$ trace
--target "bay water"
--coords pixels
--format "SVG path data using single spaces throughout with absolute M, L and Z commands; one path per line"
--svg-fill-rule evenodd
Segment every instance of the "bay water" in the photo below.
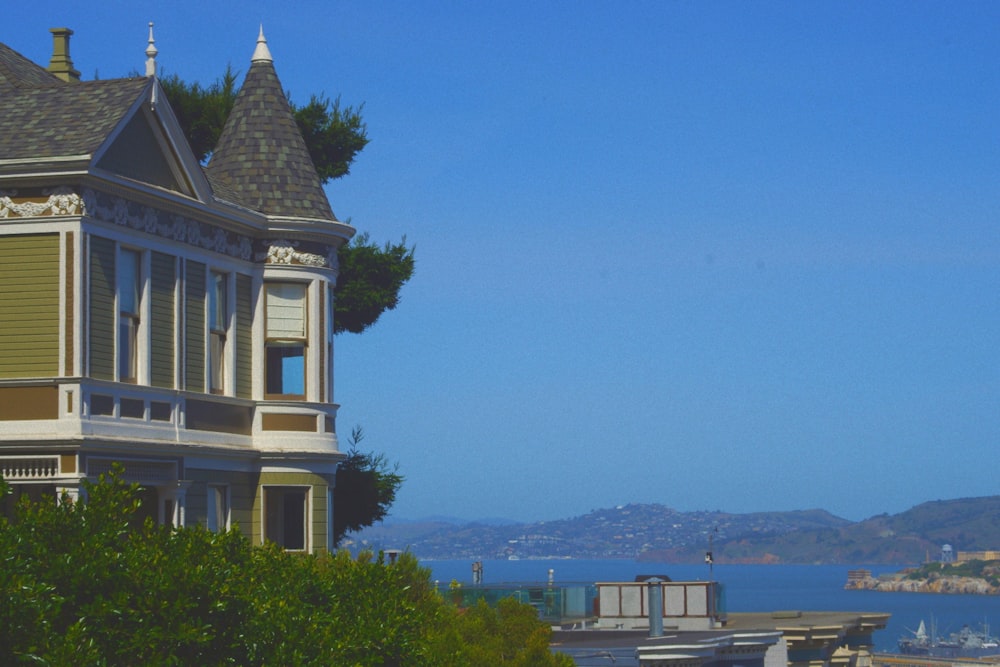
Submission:
M 483 585 L 548 581 L 550 568 L 556 585 L 619 581 L 633 581 L 636 575 L 667 575 L 674 581 L 706 581 L 711 577 L 723 584 L 725 609 L 729 612 L 820 611 L 876 612 L 892 614 L 887 626 L 873 635 L 877 651 L 894 652 L 900 637 L 912 634 L 923 619 L 929 632 L 933 621 L 940 636 L 956 632 L 965 624 L 977 628 L 986 623 L 993 634 L 1000 635 L 1000 596 L 935 594 L 844 590 L 848 570 L 863 568 L 871 570 L 875 576 L 898 571 L 902 565 L 713 565 L 711 572 L 707 564 L 669 564 L 615 560 L 592 560 L 559 559 L 555 560 L 503 560 L 483 562 Z M 433 579 L 445 585 L 453 580 L 469 585 L 472 580 L 472 562 L 464 560 L 426 560 L 421 564 L 431 570 Z

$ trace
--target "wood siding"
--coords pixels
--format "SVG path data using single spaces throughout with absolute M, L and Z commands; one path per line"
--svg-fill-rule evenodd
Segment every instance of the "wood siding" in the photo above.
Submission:
M 185 275 L 185 389 L 189 391 L 205 392 L 205 343 L 206 264 L 187 260 Z
M 251 538 L 256 545 L 263 542 L 262 524 L 263 486 L 311 486 L 309 494 L 311 516 L 308 520 L 311 531 L 310 541 L 313 552 L 326 550 L 327 540 L 327 491 L 334 486 L 334 478 L 314 473 L 282 472 L 264 472 L 260 474 L 258 491 L 254 499 L 251 528 Z
M 0 236 L 0 284 L 4 285 L 0 293 L 0 377 L 53 377 L 59 374 L 59 340 L 60 244 L 58 234 Z
M 154 251 L 151 255 L 150 291 L 151 295 L 151 346 L 150 351 L 151 373 L 151 384 L 157 387 L 174 388 L 175 356 L 175 290 L 176 278 L 175 267 L 176 261 L 174 257 Z
M 72 376 L 76 374 L 74 366 L 76 327 L 75 308 L 76 299 L 75 288 L 75 250 L 74 241 L 75 237 L 73 232 L 67 232 L 65 236 L 65 299 L 64 322 L 64 366 L 63 375 Z
M 89 256 L 89 376 L 100 379 L 113 380 L 115 368 L 114 357 L 114 345 L 116 314 L 115 309 L 115 245 L 113 241 L 92 235 L 89 240 L 90 251 Z
M 253 516 L 253 505 L 258 486 L 259 473 L 199 469 L 186 466 L 185 477 L 192 482 L 186 496 L 185 522 L 187 526 L 207 526 L 207 489 L 211 483 L 229 487 L 230 513 L 230 525 L 241 530 L 249 539 Z
M 235 391 L 237 396 L 243 398 L 250 398 L 252 389 L 252 319 L 253 307 L 252 280 L 249 275 L 236 274 L 235 325 Z

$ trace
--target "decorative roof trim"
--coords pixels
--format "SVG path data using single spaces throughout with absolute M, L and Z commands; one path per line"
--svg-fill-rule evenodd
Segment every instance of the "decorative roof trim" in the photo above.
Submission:
M 0 219 L 85 215 L 101 222 L 114 224 L 238 259 L 260 263 L 338 269 L 337 245 L 306 240 L 272 239 L 256 239 L 181 215 L 177 215 L 118 196 L 85 187 L 81 195 L 66 187 L 42 190 L 42 197 L 22 197 L 20 201 L 14 201 L 18 191 L 0 191 Z
M 50 216 L 75 215 L 84 213 L 84 201 L 79 195 L 66 188 L 59 187 L 48 191 L 42 191 L 49 196 L 45 202 L 29 201 L 16 202 L 11 198 L 17 195 L 16 190 L 6 193 L 0 192 L 0 219 L 15 217 L 22 218 L 40 217 L 46 213 Z
M 92 154 L 81 154 L 79 155 L 58 156 L 38 158 L 16 158 L 0 159 L 0 165 L 17 164 L 29 165 L 36 164 L 47 164 L 52 163 L 82 161 L 88 162 L 92 159 Z
M 261 24 L 256 46 L 255 50 L 251 58 L 251 62 L 273 62 L 273 59 L 269 50 L 266 39 L 264 36 L 262 24 Z
M 334 268 L 338 267 L 337 258 L 337 251 L 329 246 L 316 246 L 316 250 L 326 250 L 325 254 L 301 251 L 297 249 L 300 245 L 300 241 L 290 241 L 286 239 L 277 239 L 266 242 L 266 251 L 260 251 L 256 253 L 254 260 L 268 264 L 301 265 L 324 268 Z
M 250 237 L 225 230 L 219 227 L 178 215 L 173 215 L 158 209 L 134 203 L 124 198 L 111 195 L 87 188 L 83 192 L 85 214 L 98 220 L 112 223 L 229 256 L 248 261 L 252 259 L 252 242 Z

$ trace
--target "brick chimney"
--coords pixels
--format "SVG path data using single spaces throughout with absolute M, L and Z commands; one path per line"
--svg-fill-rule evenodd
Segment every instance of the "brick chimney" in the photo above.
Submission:
M 69 50 L 70 37 L 74 32 L 68 28 L 62 27 L 49 29 L 53 36 L 53 53 L 47 70 L 59 78 L 67 82 L 80 80 L 80 72 L 74 69 Z

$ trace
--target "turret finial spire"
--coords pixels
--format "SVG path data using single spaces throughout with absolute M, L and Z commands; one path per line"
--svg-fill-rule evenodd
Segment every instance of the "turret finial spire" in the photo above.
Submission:
M 158 53 L 154 41 L 153 29 L 154 23 L 149 21 L 149 32 L 148 45 L 145 51 L 147 58 L 145 65 L 145 75 L 148 77 L 153 77 L 156 73 L 156 66 L 155 59 Z
M 261 25 L 256 47 L 251 59 L 252 62 L 263 61 L 272 62 L 272 57 L 268 47 L 263 31 L 262 23 Z

